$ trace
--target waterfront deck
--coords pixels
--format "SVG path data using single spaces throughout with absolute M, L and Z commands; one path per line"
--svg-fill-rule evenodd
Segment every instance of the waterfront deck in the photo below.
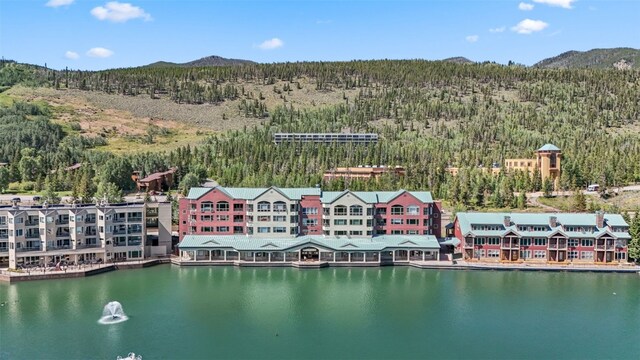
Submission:
M 54 267 L 41 267 L 19 270 L 21 271 L 10 271 L 7 269 L 0 269 L 0 281 L 11 283 L 15 282 L 26 281 L 55 279 L 76 278 L 90 276 L 116 270 L 133 269 L 142 268 L 170 262 L 170 258 L 156 258 L 144 260 L 112 263 L 104 264 L 91 264 L 64 266 L 57 269 Z

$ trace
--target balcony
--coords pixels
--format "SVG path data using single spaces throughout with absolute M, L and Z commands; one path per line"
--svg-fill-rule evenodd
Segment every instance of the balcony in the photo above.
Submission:
M 122 223 L 126 221 L 126 218 L 124 217 L 114 217 L 112 221 L 114 223 Z
M 38 232 L 28 232 L 25 234 L 25 238 L 28 239 L 36 239 L 40 238 L 40 233 Z
M 70 236 L 70 232 L 68 231 L 60 231 L 56 233 L 56 237 L 68 237 Z
M 56 225 L 67 225 L 69 224 L 69 220 L 67 219 L 56 219 L 55 222 Z
M 101 245 L 99 244 L 78 244 L 76 247 L 76 249 L 96 248 L 101 247 Z
M 4 252 L 8 252 L 8 247 L 0 247 L 0 253 Z
M 71 246 L 69 245 L 56 245 L 54 246 L 47 246 L 47 250 L 56 250 L 71 249 Z
M 15 250 L 17 251 L 15 252 L 26 252 L 37 251 L 41 251 L 41 247 L 23 247 Z
M 126 229 L 114 229 L 112 233 L 115 235 L 120 235 L 128 233 Z
M 87 236 L 95 236 L 97 235 L 97 231 L 94 229 L 90 229 L 92 230 L 88 230 L 84 232 L 84 235 Z
M 95 223 L 96 220 L 95 217 L 88 217 L 84 219 L 84 222 L 88 224 L 93 223 Z
M 28 227 L 38 226 L 39 224 L 38 220 L 37 219 L 35 220 L 29 220 L 25 222 L 25 226 Z
M 143 218 L 141 217 L 130 217 L 126 219 L 128 220 L 126 221 L 131 222 L 142 222 Z
M 146 227 L 149 228 L 157 228 L 159 223 L 158 219 L 147 219 L 146 223 Z

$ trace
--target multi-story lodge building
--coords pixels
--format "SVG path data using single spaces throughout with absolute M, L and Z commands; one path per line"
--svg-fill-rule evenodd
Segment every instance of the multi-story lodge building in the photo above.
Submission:
M 447 227 L 447 235 L 458 239 L 457 250 L 463 254 L 464 259 L 486 261 L 567 263 L 575 262 L 603 264 L 617 262 L 627 262 L 627 244 L 630 239 L 629 226 L 620 215 L 597 212 L 592 214 L 584 213 L 473 213 L 463 212 L 457 214 L 453 224 Z
M 505 159 L 504 164 L 504 171 L 511 172 L 516 171 L 520 171 L 528 173 L 532 175 L 538 170 L 542 181 L 549 179 L 557 189 L 561 173 L 561 162 L 562 154 L 560 149 L 556 146 L 552 144 L 546 144 L 534 152 L 537 158 L 517 158 Z M 494 163 L 491 168 L 479 167 L 481 171 L 490 173 L 497 176 L 503 169 L 499 163 Z M 460 170 L 459 167 L 450 167 L 444 168 L 450 175 L 457 176 Z
M 326 143 L 328 144 L 333 143 L 344 144 L 348 143 L 359 144 L 364 144 L 377 143 L 378 139 L 378 134 L 372 133 L 276 133 L 272 136 L 275 144 L 294 142 Z
M 405 176 L 406 172 L 405 168 L 400 166 L 359 166 L 355 167 L 338 167 L 325 172 L 323 176 L 323 181 L 329 181 L 340 178 L 343 178 L 347 180 L 352 179 L 375 179 L 385 174 L 388 174 L 392 176 Z
M 107 262 L 112 261 L 140 260 L 147 257 L 165 255 L 171 253 L 171 203 L 134 203 L 110 204 L 104 203 L 98 204 L 55 205 L 29 206 L 0 206 L 0 262 L 12 268 L 28 264 L 47 264 L 65 261 L 72 263 Z
M 279 259 L 289 252 L 298 259 L 320 259 L 322 253 L 328 258 L 340 251 L 339 259 L 357 259 L 381 261 L 386 255 L 395 262 L 399 259 L 433 259 L 438 257 L 439 246 L 436 236 L 440 235 L 440 203 L 432 200 L 431 193 L 401 190 L 393 192 L 360 192 L 354 191 L 324 192 L 319 188 L 226 188 L 220 186 L 212 188 L 192 188 L 187 196 L 179 201 L 180 221 L 179 227 L 182 255 L 194 260 L 201 256 L 205 259 L 209 257 L 220 260 L 240 260 L 253 259 L 256 255 L 260 259 Z

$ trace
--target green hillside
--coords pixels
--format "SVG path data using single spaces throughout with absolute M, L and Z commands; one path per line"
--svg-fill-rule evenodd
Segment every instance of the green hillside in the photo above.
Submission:
M 573 189 L 594 181 L 608 187 L 640 182 L 640 79 L 640 72 L 591 69 L 542 69 L 483 64 L 459 64 L 440 61 L 400 60 L 319 63 L 252 64 L 239 67 L 167 67 L 121 69 L 95 72 L 39 71 L 34 76 L 59 94 L 99 94 L 115 104 L 129 103 L 132 111 L 153 111 L 153 105 L 136 106 L 138 100 L 189 109 L 184 116 L 199 109 L 225 108 L 223 112 L 210 111 L 195 121 L 184 118 L 192 129 L 217 129 L 203 142 L 152 152 L 132 151 L 121 155 L 97 154 L 91 148 L 95 143 L 65 149 L 64 156 L 56 154 L 56 148 L 40 156 L 47 160 L 31 178 L 48 177 L 49 171 L 81 161 L 91 162 L 96 178 L 108 166 L 109 181 L 120 184 L 129 181 L 127 171 L 142 169 L 143 173 L 172 166 L 179 167 L 179 179 L 190 172 L 196 178 L 212 177 L 227 186 L 311 186 L 322 182 L 322 172 L 337 166 L 377 165 L 400 165 L 407 168 L 407 177 L 385 178 L 378 182 L 335 182 L 323 185 L 327 189 L 429 189 L 437 198 L 474 208 L 523 206 L 513 195 L 513 190 L 540 190 L 541 182 L 522 173 L 489 176 L 477 169 L 508 158 L 532 157 L 534 150 L 546 143 L 553 143 L 563 150 L 562 188 Z M 377 132 L 382 140 L 373 145 L 273 144 L 272 135 L 276 132 L 345 132 Z M 8 145 L 4 148 L 5 161 L 20 162 L 20 145 Z M 153 141 L 163 132 L 151 127 L 141 141 Z M 461 167 L 461 175 L 453 178 L 444 171 L 449 164 Z M 169 112 L 153 115 L 154 120 L 181 121 Z M 29 95 L 8 92 L 23 101 L 33 100 Z M 115 127 L 104 132 L 108 142 Z M 60 181 L 60 189 L 75 182 Z M 15 109 L 8 115 L 15 116 L 23 110 Z M 238 118 L 246 123 L 238 128 Z
M 588 68 L 611 69 L 617 68 L 613 64 L 621 64 L 621 61 L 633 68 L 640 69 L 640 49 L 624 48 L 614 48 L 610 49 L 595 49 L 583 52 L 577 51 L 569 51 L 554 57 L 543 60 L 535 64 L 534 67 L 541 68 Z

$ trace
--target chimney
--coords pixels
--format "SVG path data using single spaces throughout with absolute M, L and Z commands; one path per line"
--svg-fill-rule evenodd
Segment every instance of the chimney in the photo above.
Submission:
M 557 217 L 555 216 L 550 216 L 549 220 L 549 224 L 551 228 L 553 228 L 557 227 Z
M 512 226 L 511 225 L 511 217 L 509 216 L 504 216 L 504 224 L 505 228 Z
M 597 212 L 596 210 L 596 224 L 598 229 L 600 229 L 604 228 L 604 213 L 602 210 L 598 210 Z

